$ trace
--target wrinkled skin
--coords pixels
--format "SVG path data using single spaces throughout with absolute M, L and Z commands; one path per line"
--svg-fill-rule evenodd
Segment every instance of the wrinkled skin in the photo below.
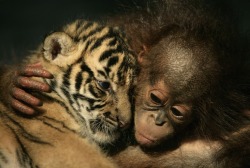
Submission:
M 10 101 L 11 106 L 16 110 L 26 114 L 34 114 L 35 110 L 31 107 L 38 106 L 42 106 L 42 101 L 35 97 L 31 95 L 28 91 L 29 90 L 34 90 L 42 92 L 50 92 L 50 88 L 48 84 L 40 82 L 37 81 L 30 77 L 39 77 L 51 79 L 53 77 L 51 73 L 44 69 L 42 67 L 39 63 L 37 63 L 23 68 L 15 73 L 13 77 L 13 83 L 14 87 L 10 88 L 10 93 L 12 97 Z

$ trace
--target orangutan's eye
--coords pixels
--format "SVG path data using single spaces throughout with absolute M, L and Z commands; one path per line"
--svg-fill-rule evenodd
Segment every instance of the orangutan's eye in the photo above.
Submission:
M 168 100 L 168 97 L 167 97 L 160 91 L 156 89 L 149 91 L 148 98 L 148 100 L 152 103 L 156 105 L 161 105 L 159 106 L 165 105 Z
M 184 117 L 183 113 L 181 112 L 176 108 L 172 107 L 171 110 L 172 113 L 176 118 L 181 119 Z
M 162 104 L 162 100 L 153 93 L 151 93 L 150 96 L 151 101 L 156 104 Z

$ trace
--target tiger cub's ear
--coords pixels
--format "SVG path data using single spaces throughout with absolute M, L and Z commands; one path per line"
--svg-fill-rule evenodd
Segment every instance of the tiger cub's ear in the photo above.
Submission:
M 61 67 L 63 67 L 70 63 L 71 62 L 70 60 L 74 59 L 74 54 L 77 50 L 77 46 L 70 36 L 63 32 L 56 32 L 51 34 L 45 38 L 43 47 L 44 53 L 44 57 L 49 61 Z

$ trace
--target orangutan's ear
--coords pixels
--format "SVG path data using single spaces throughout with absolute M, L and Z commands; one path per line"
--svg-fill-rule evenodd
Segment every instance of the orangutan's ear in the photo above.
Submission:
M 141 65 L 143 65 L 145 61 L 145 55 L 147 54 L 148 50 L 148 48 L 144 45 L 143 44 L 142 49 L 139 53 L 138 56 L 138 63 Z

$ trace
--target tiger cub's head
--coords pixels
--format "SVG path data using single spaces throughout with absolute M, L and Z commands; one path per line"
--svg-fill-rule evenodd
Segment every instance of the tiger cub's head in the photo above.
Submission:
M 111 143 L 118 138 L 122 129 L 128 126 L 131 120 L 131 102 L 130 98 L 136 66 L 136 60 L 130 49 L 124 36 L 118 28 L 103 26 L 97 23 L 79 20 L 66 26 L 60 31 L 55 32 L 46 37 L 43 47 L 43 60 L 45 68 L 49 70 L 55 77 L 53 80 L 47 80 L 62 102 L 70 107 L 72 115 L 79 122 L 83 123 L 82 131 L 95 141 L 101 144 Z

